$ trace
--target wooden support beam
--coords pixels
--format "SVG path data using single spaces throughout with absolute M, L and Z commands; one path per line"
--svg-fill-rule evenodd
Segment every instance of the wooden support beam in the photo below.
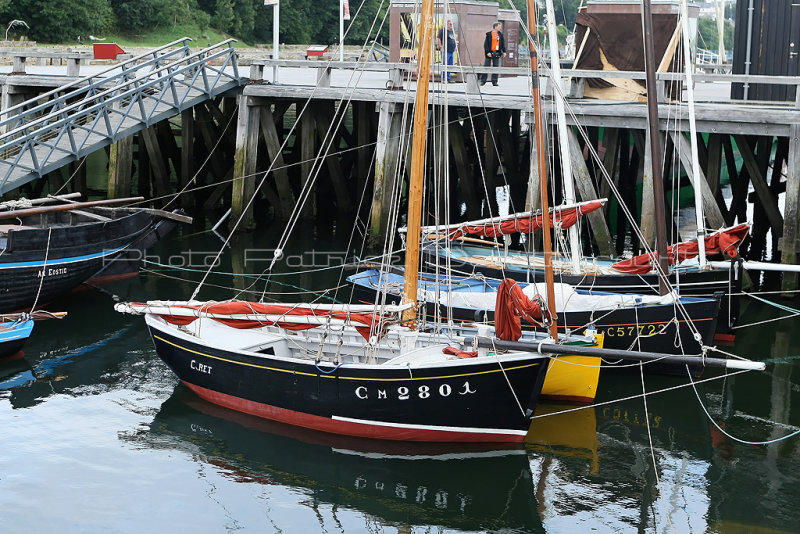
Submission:
M 741 172 L 737 169 L 735 159 L 731 138 L 729 135 L 724 135 L 722 139 L 724 156 L 731 186 L 732 193 L 732 197 L 727 219 L 725 225 L 730 226 L 738 219 L 739 223 L 747 222 L 746 209 L 746 199 L 749 180 L 749 176 L 745 167 L 743 164 Z
M 617 128 L 604 128 L 603 144 L 605 148 L 605 153 L 603 159 L 603 166 L 613 183 L 617 184 L 617 178 L 619 147 L 619 134 L 620 130 Z M 600 182 L 600 198 L 610 198 L 611 194 L 611 185 L 604 177 Z M 604 210 L 607 214 L 610 203 L 606 203 Z
M 485 114 L 484 145 L 484 174 L 483 179 L 485 183 L 485 189 L 488 193 L 487 201 L 489 210 L 486 216 L 491 217 L 499 215 L 499 208 L 496 198 L 496 180 L 499 163 L 496 128 L 498 121 L 497 110 L 490 110 Z
M 217 130 L 214 126 L 212 117 L 206 106 L 199 105 L 194 108 L 196 118 L 195 125 L 199 131 L 207 154 L 210 154 L 210 165 L 214 176 L 224 176 L 230 167 L 230 163 L 225 161 L 225 155 L 223 149 L 223 140 L 218 138 L 216 134 Z
M 779 246 L 781 250 L 781 262 L 785 264 L 797 264 L 800 259 L 798 255 L 798 223 L 800 196 L 800 125 L 794 123 L 791 127 L 792 134 L 789 138 L 789 147 L 787 160 L 786 193 L 784 205 L 784 224 L 783 235 L 779 242 Z M 795 291 L 798 287 L 798 277 L 796 273 L 783 273 L 782 289 L 786 291 Z
M 261 129 L 266 145 L 268 154 L 273 166 L 272 172 L 278 197 L 279 205 L 274 206 L 277 215 L 283 220 L 288 220 L 295 206 L 295 200 L 291 187 L 286 166 L 281 149 L 281 144 L 273 117 L 272 111 L 269 106 L 259 106 L 260 110 L 259 114 Z
M 291 106 L 295 104 L 293 101 L 276 100 L 274 103 L 273 116 L 274 121 L 276 125 L 282 124 L 286 112 Z
M 196 199 L 194 191 L 198 184 L 195 178 L 194 145 L 194 138 L 195 126 L 193 108 L 189 108 L 181 113 L 181 162 L 179 178 L 179 191 L 186 189 L 180 196 L 180 206 L 186 208 L 194 206 Z M 194 178 L 194 183 L 190 183 Z
M 232 167 L 224 176 L 220 184 L 215 187 L 211 193 L 206 199 L 203 205 L 203 209 L 209 210 L 213 209 L 227 191 L 231 189 L 234 169 Z
M 371 129 L 372 125 L 371 117 L 372 113 L 370 105 L 366 102 L 353 102 L 354 122 L 357 143 L 356 158 L 357 191 L 360 195 L 365 189 L 369 176 L 370 162 L 373 158 L 374 152 L 374 147 L 371 143 L 372 135 Z
M 715 230 L 725 227 L 725 220 L 707 180 L 701 168 L 699 180 L 701 187 L 703 209 L 709 230 Z M 694 186 L 694 182 L 690 142 L 682 132 L 669 132 L 679 156 L 683 167 Z
M 525 211 L 532 211 L 541 208 L 540 184 L 540 180 L 538 164 L 538 158 L 537 145 L 533 125 L 530 125 L 528 130 L 529 136 L 529 155 L 528 182 L 525 205 Z M 477 219 L 477 216 L 473 216 L 472 219 Z
M 157 127 L 154 125 L 141 131 L 142 137 L 147 153 L 150 166 L 153 172 L 153 176 L 155 184 L 154 196 L 162 196 L 168 194 L 169 188 L 169 175 L 157 137 Z
M 316 128 L 313 110 L 310 103 L 300 117 L 300 128 L 299 135 L 300 139 L 301 179 L 302 187 L 305 187 L 311 177 L 312 170 L 315 166 L 315 157 L 317 153 L 316 138 Z M 316 187 L 310 193 L 308 199 L 303 208 L 302 214 L 303 218 L 310 219 L 314 217 L 317 213 L 317 208 Z M 302 109 L 301 104 L 297 103 L 298 108 Z
M 133 151 L 133 144 L 134 136 L 130 135 L 110 145 L 108 176 L 108 198 L 122 198 L 130 196 L 132 187 Z
M 136 154 L 138 181 L 138 189 L 139 195 L 148 198 L 152 197 L 152 169 L 149 163 L 149 159 L 143 138 L 143 132 L 140 132 L 136 137 Z
M 252 203 L 250 202 L 255 192 L 255 179 L 253 175 L 256 164 L 260 106 L 249 106 L 249 96 L 239 95 L 239 109 L 237 123 L 231 208 L 232 212 L 228 223 L 231 230 L 245 231 L 252 230 L 255 226 Z M 274 206 L 277 217 L 279 213 L 278 206 Z
M 518 138 L 513 138 L 510 128 L 511 116 L 511 110 L 499 110 L 496 112 L 497 118 L 496 127 L 496 135 L 499 141 L 502 155 L 502 160 L 505 176 L 505 180 L 507 184 L 514 184 L 518 182 L 517 163 L 518 155 L 515 140 Z
M 642 178 L 642 194 L 640 226 L 644 240 L 651 249 L 655 250 L 656 238 L 656 227 L 654 193 L 653 175 L 653 165 L 650 138 L 650 129 L 646 129 L 643 136 L 639 129 L 634 132 L 637 150 L 644 150 Z
M 466 138 L 464 132 L 464 127 L 457 121 L 451 121 L 449 125 L 449 136 L 450 146 L 454 155 L 453 159 L 455 164 L 460 190 L 466 206 L 466 219 L 476 219 L 480 218 L 480 198 L 476 193 L 472 178 L 472 174 L 469 163 L 469 158 L 466 146 Z
M 400 129 L 401 109 L 395 104 L 384 101 L 378 105 L 378 126 L 376 142 L 373 191 L 371 214 L 370 232 L 373 237 L 383 236 L 387 231 L 388 211 L 397 173 L 397 166 L 401 140 Z
M 722 159 L 722 141 L 720 135 L 711 133 L 709 136 L 707 151 L 707 158 L 706 177 L 711 190 L 717 200 L 721 199 L 720 192 L 720 183 Z
M 72 192 L 79 192 L 83 198 L 86 198 L 88 193 L 87 186 L 87 172 L 86 157 L 84 157 L 72 163 L 71 163 L 69 167 L 72 178 Z
M 587 201 L 598 199 L 597 194 L 581 150 L 580 145 L 573 129 L 569 128 L 568 137 L 569 141 L 569 154 L 571 159 L 576 192 L 580 200 Z M 602 211 L 597 210 L 587 215 L 595 240 L 598 252 L 605 256 L 613 256 L 614 252 L 609 229 Z
M 159 145 L 164 156 L 164 163 L 169 171 L 169 162 L 171 161 L 174 172 L 176 176 L 181 176 L 181 159 L 180 150 L 177 143 L 175 135 L 173 131 L 171 122 L 167 119 L 156 124 L 156 131 Z
M 770 227 L 770 222 L 763 202 L 756 189 L 756 195 L 748 195 L 748 197 L 753 204 L 752 217 L 753 222 L 750 233 L 751 238 L 745 254 L 746 259 L 759 261 L 764 259 L 765 253 L 767 246 L 767 238 Z M 759 172 L 765 179 L 765 184 L 770 159 L 772 151 L 772 136 L 759 136 L 757 143 L 757 147 L 755 153 L 756 164 Z M 767 283 L 766 276 L 761 281 Z M 755 180 L 751 180 L 753 183 L 755 189 Z M 771 191 L 769 195 L 771 198 Z
M 622 133 L 619 137 L 619 173 L 616 181 L 619 197 L 615 199 L 619 205 L 624 204 L 624 189 L 628 179 L 631 155 L 630 131 L 622 129 Z M 624 253 L 625 243 L 624 236 L 627 220 L 624 215 L 620 206 L 618 206 L 616 212 L 615 245 L 615 249 L 618 255 Z
M 783 226 L 784 222 L 777 205 L 777 199 L 773 198 L 769 190 L 765 177 L 760 168 L 753 152 L 746 140 L 743 136 L 735 135 L 735 139 L 744 163 L 750 175 L 753 186 L 764 209 L 770 225 L 772 229 L 774 238 L 780 238 L 783 231 Z
M 220 108 L 221 97 L 216 98 L 218 99 L 205 101 L 205 107 L 208 111 L 210 116 L 215 122 L 220 131 L 224 128 L 230 118 L 230 115 L 226 115 Z
M 325 161 L 334 189 L 336 197 L 337 211 L 341 214 L 351 211 L 352 207 L 347 181 L 339 157 L 339 132 L 345 129 L 335 127 L 339 122 L 339 114 L 335 113 L 331 104 L 323 102 L 315 104 L 315 112 L 322 120 L 315 121 L 318 135 L 322 141 L 323 148 L 327 147 Z M 328 143 L 324 142 L 328 135 Z M 346 111 L 341 108 L 341 112 Z

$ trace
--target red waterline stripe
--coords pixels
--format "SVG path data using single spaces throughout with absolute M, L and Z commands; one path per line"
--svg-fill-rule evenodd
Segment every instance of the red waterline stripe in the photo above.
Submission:
M 721 342 L 733 344 L 735 340 L 736 334 L 728 334 L 716 333 L 714 337 L 714 342 Z
M 292 425 L 337 434 L 376 439 L 408 441 L 447 442 L 522 442 L 526 436 L 486 433 L 442 431 L 443 430 L 401 428 L 379 425 L 372 425 L 339 420 L 295 411 L 240 398 L 215 391 L 183 381 L 186 385 L 202 398 L 216 404 L 238 411 L 264 418 Z

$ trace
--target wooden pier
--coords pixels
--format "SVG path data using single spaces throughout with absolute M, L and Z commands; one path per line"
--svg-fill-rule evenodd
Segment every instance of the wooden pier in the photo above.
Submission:
M 182 191 L 180 203 L 187 208 L 232 209 L 231 222 L 240 219 L 239 230 L 254 228 L 255 214 L 267 210 L 277 219 L 287 219 L 299 198 L 307 197 L 303 217 L 329 217 L 358 210 L 370 221 L 370 233 L 380 235 L 387 231 L 387 205 L 403 177 L 411 104 L 415 87 L 413 66 L 409 64 L 255 60 L 241 88 L 198 105 L 109 147 L 109 196 L 124 196 L 135 193 L 158 199 Z M 731 82 L 798 86 L 800 77 L 752 77 L 707 74 L 696 76 L 696 108 L 707 229 L 715 229 L 748 219 L 748 204 L 752 204 L 752 238 L 742 254 L 748 259 L 797 263 L 798 245 L 797 211 L 800 192 L 800 105 L 796 102 L 742 102 L 729 99 Z M 499 212 L 495 197 L 485 192 L 507 185 L 513 210 L 537 206 L 528 189 L 538 187 L 527 130 L 531 107 L 526 69 L 501 68 L 500 87 L 478 86 L 477 75 L 488 68 L 457 68 L 455 84 L 436 84 L 430 100 L 434 106 L 447 108 L 447 114 L 431 132 L 447 129 L 450 157 L 451 220 L 478 218 Z M 653 220 L 645 103 L 582 99 L 582 81 L 598 75 L 597 71 L 563 71 L 570 82 L 570 123 L 584 126 L 586 138 L 572 130 L 570 150 L 580 200 L 610 196 L 611 186 L 601 175 L 604 168 L 623 197 L 621 201 L 640 216 L 646 240 L 652 240 Z M 691 176 L 686 103 L 668 101 L 659 90 L 660 118 L 668 170 Z M 636 251 L 641 244 L 611 202 L 604 213 L 589 218 L 590 252 L 619 256 L 628 245 Z M 1 76 L 4 103 L 35 96 L 65 80 L 18 74 Z M 721 176 L 728 175 L 732 198 L 722 199 Z M 785 275 L 782 286 L 786 290 L 797 289 L 796 275 Z M 643 73 L 604 73 L 603 77 L 643 78 Z M 658 80 L 665 84 L 680 79 L 680 75 L 661 73 Z M 42 194 L 45 181 L 33 182 L 30 194 Z M 60 173 L 47 179 L 51 190 L 64 178 Z M 261 181 L 261 191 L 255 203 L 248 202 Z M 551 99 L 545 103 L 546 116 L 553 118 Z M 592 150 L 602 157 L 599 165 L 588 155 Z M 641 206 L 637 206 L 637 187 L 643 188 Z M 546 79 L 543 91 L 553 97 Z M 78 179 L 71 188 L 82 189 Z

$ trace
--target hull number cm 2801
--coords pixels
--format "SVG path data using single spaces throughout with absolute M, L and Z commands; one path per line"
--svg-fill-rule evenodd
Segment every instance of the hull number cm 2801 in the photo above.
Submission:
M 441 384 L 438 388 L 433 390 L 428 385 L 421 385 L 416 388 L 411 388 L 403 386 L 399 387 L 394 390 L 378 389 L 374 392 L 378 399 L 387 399 L 389 395 L 399 400 L 407 400 L 414 396 L 422 399 L 426 399 L 437 394 L 442 397 L 447 397 L 454 393 L 461 395 L 474 394 L 476 390 L 471 389 L 469 382 L 465 381 L 455 392 L 449 384 Z M 360 386 L 355 389 L 355 395 L 360 399 L 364 400 L 369 398 L 369 389 L 365 386 Z

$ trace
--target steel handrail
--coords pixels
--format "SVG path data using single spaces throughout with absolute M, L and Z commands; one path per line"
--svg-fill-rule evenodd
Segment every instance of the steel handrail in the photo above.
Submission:
M 0 127 L 12 124 L 16 127 L 20 123 L 24 123 L 31 115 L 35 116 L 48 109 L 52 109 L 62 102 L 75 99 L 79 97 L 85 100 L 87 96 L 93 96 L 96 90 L 112 83 L 118 78 L 127 79 L 127 75 L 132 72 L 141 72 L 154 64 L 158 65 L 171 57 L 189 51 L 188 46 L 179 49 L 175 49 L 166 54 L 152 58 L 143 63 L 138 64 L 135 69 L 126 70 L 123 68 L 122 72 L 109 77 L 101 78 L 94 76 L 87 78 L 88 84 L 70 92 L 62 94 L 55 98 L 31 108 L 26 109 L 19 113 L 10 114 L 11 107 L 8 112 L 2 112 L 0 115 L 9 115 L 4 119 L 0 121 Z M 185 54 L 178 57 L 188 57 Z M 54 94 L 53 90 L 48 94 Z M 25 105 L 23 103 L 17 106 Z
M 122 68 L 126 65 L 137 62 L 147 56 L 153 55 L 160 51 L 174 46 L 179 43 L 183 43 L 182 47 L 188 47 L 185 42 L 194 40 L 188 37 L 184 37 L 145 53 L 128 59 L 123 61 L 97 73 L 80 78 L 57 88 L 41 94 L 37 96 L 37 100 L 48 97 L 61 92 L 65 89 L 81 84 L 95 78 L 101 77 L 104 74 Z M 21 108 L 27 103 L 23 102 L 1 111 L 0 114 L 5 115 L 12 111 Z
M 62 115 L 86 104 L 86 100 L 70 104 L 47 115 L 43 115 L 14 129 L 0 135 L 0 141 L 5 138 L 19 133 L 24 130 L 28 130 L 36 125 L 51 119 L 53 115 Z M 195 66 L 201 66 L 206 62 L 217 57 L 228 55 L 231 49 L 221 50 L 211 55 L 204 55 L 207 51 L 217 47 L 212 46 L 180 59 L 177 64 L 191 59 L 193 62 L 181 68 L 179 74 Z M 127 81 L 122 84 L 116 85 L 93 95 L 93 100 L 97 101 L 109 94 L 143 81 L 157 73 L 167 70 L 176 64 L 172 63 L 153 71 L 149 71 L 144 75 Z M 168 78 L 161 78 L 147 82 L 136 89 L 142 89 L 177 78 L 175 75 Z M 105 103 L 112 103 L 130 94 L 134 94 L 140 91 L 132 90 L 102 101 Z M 6 145 L 0 144 L 0 150 Z M 95 105 L 102 107 L 102 103 Z M 14 140 L 20 140 L 19 136 Z
M 16 120 L 18 126 L 0 136 L 0 151 L 17 155 L 13 160 L 0 160 L 0 164 L 9 165 L 0 184 L 1 190 L 17 168 L 39 175 L 57 151 L 62 157 L 79 155 L 94 134 L 113 141 L 130 118 L 148 127 L 154 115 L 164 103 L 169 108 L 180 109 L 191 95 L 210 95 L 222 77 L 240 83 L 232 38 L 192 53 L 186 46 L 156 57 L 157 52 L 175 43 L 136 57 L 137 61 L 153 54 L 152 59 L 98 81 L 96 75 L 82 79 L 91 82 L 78 90 L 65 94 L 0 123 L 7 124 Z M 48 113 L 26 122 L 24 118 L 48 108 Z M 208 63 L 218 58 L 225 58 L 221 67 L 216 68 Z M 83 100 L 64 105 L 68 99 L 74 99 L 77 94 L 83 94 Z M 27 153 L 30 158 L 30 165 L 21 163 Z M 52 95 L 64 91 L 62 87 L 46 94 Z M 37 153 L 36 146 L 50 149 Z M 60 146 L 66 135 L 69 139 L 64 147 Z M 224 72 L 232 65 L 233 75 Z M 120 69 L 120 64 L 103 72 Z M 156 69 L 145 70 L 154 64 L 159 65 Z M 108 87 L 114 80 L 123 82 Z M 201 84 L 196 83 L 201 75 L 204 79 Z M 140 116 L 134 114 L 138 106 Z M 14 108 L 24 107 L 24 102 Z M 209 76 L 209 70 L 216 74 Z M 114 107 L 122 101 L 122 106 Z

